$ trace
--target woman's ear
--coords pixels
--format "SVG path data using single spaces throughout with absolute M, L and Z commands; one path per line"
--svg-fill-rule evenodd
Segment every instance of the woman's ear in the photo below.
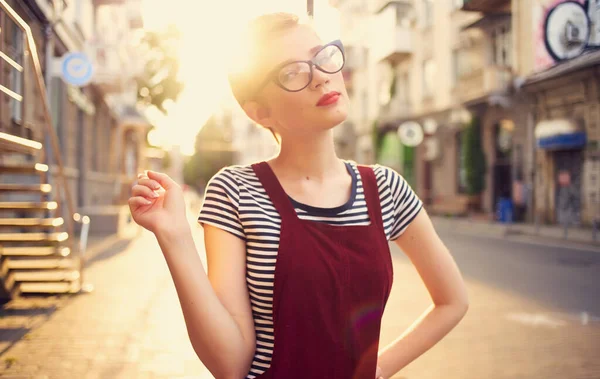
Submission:
M 272 128 L 274 124 L 274 121 L 271 117 L 271 113 L 268 107 L 256 101 L 248 101 L 244 104 L 243 108 L 246 114 L 255 122 L 267 128 Z

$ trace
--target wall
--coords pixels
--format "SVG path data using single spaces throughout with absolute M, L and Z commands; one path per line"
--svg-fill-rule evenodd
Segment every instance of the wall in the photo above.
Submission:
M 589 141 L 598 141 L 600 125 L 600 68 L 590 68 L 545 83 L 539 87 L 534 95 L 536 100 L 536 121 L 557 118 L 568 118 L 582 121 Z M 600 217 L 600 158 L 597 151 L 592 152 L 589 148 L 584 151 L 584 155 L 581 175 L 582 179 L 581 214 L 582 221 L 588 225 L 595 217 Z M 537 173 L 536 188 L 539 194 L 536 198 L 536 210 L 542 221 L 549 222 L 556 222 L 555 211 L 555 178 L 556 174 L 551 152 L 537 150 L 536 154 L 537 162 Z
M 558 5 L 566 2 L 566 0 L 541 0 L 519 1 L 514 0 L 513 5 L 518 6 L 521 12 L 519 25 L 522 29 L 520 35 L 522 44 L 520 51 L 523 55 L 521 57 L 520 74 L 527 75 L 533 72 L 542 71 L 559 63 L 549 52 L 546 47 L 546 42 L 545 21 L 550 11 Z M 564 34 L 563 24 L 554 26 L 550 25 L 548 29 L 549 34 Z M 584 5 L 585 0 L 572 0 L 571 3 L 574 2 Z
M 22 117 L 24 122 L 33 128 L 34 133 L 33 138 L 41 141 L 43 134 L 42 123 L 43 119 L 42 104 L 38 89 L 37 84 L 33 79 L 33 66 L 28 58 L 23 65 L 25 69 L 24 82 L 24 88 L 20 93 L 24 98 L 25 109 Z M 43 27 L 40 22 L 25 5 L 15 1 L 8 1 L 8 5 L 12 7 L 25 22 L 29 24 L 31 29 L 34 40 L 37 46 L 44 46 L 44 40 Z M 3 93 L 0 93 L 0 128 L 4 131 L 12 132 L 12 98 Z M 4 52 L 15 58 L 10 47 L 12 44 L 11 37 L 13 28 L 19 30 L 17 25 L 6 14 L 2 14 L 5 21 L 5 28 L 0 35 L 4 40 Z M 7 63 L 2 60 L 1 67 L 4 69 L 0 73 L 0 84 L 10 89 L 15 90 L 15 84 L 12 79 L 13 75 L 16 71 Z M 38 48 L 38 54 L 43 68 L 45 55 L 43 49 Z

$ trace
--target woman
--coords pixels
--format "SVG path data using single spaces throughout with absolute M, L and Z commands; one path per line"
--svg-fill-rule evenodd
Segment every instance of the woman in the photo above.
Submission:
M 434 345 L 462 320 L 469 303 L 460 273 L 447 249 L 440 240 L 418 198 L 399 174 L 384 166 L 361 166 L 338 159 L 334 150 L 333 127 L 343 122 L 348 113 L 348 97 L 341 72 L 345 59 L 341 42 L 322 43 L 312 27 L 292 15 L 279 13 L 260 17 L 251 24 L 248 35 L 250 46 L 245 69 L 229 76 L 232 92 L 249 117 L 258 124 L 271 130 L 280 142 L 280 153 L 271 160 L 248 166 L 227 167 L 212 177 L 198 221 L 203 225 L 209 274 L 205 275 L 185 215 L 185 207 L 180 187 L 164 174 L 153 172 L 140 175 L 129 202 L 135 222 L 155 233 L 175 283 L 191 341 L 198 356 L 216 378 L 300 378 L 355 379 L 389 378 Z M 392 283 L 392 266 L 388 241 L 394 241 L 414 264 L 431 295 L 434 304 L 395 342 L 381 350 L 378 345 L 381 319 Z

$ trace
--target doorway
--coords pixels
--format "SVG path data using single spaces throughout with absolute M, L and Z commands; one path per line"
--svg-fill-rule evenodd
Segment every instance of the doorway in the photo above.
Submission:
M 581 175 L 583 160 L 583 154 L 581 150 L 564 150 L 562 151 L 556 151 L 553 153 L 555 172 L 554 171 L 555 194 L 555 217 L 557 222 L 561 224 L 579 224 L 581 220 Z

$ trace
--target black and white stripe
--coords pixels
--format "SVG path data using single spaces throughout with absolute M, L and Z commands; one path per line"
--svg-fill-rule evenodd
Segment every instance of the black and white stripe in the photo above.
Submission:
M 246 378 L 252 379 L 266 371 L 270 365 L 274 344 L 272 316 L 273 286 L 275 267 L 279 242 L 281 218 L 266 193 L 251 166 L 231 166 L 222 170 L 212 178 L 207 187 L 204 203 L 198 219 L 199 223 L 205 223 L 221 228 L 244 240 L 247 248 L 246 278 L 250 297 L 256 332 L 256 353 L 249 373 Z M 376 165 L 373 167 L 377 180 L 382 211 L 383 223 L 388 240 L 394 240 L 400 236 L 422 207 L 422 203 L 401 175 L 388 167 Z M 317 208 L 294 202 L 295 209 L 300 218 L 337 225 L 367 225 L 369 220 L 362 182 L 356 164 L 352 162 L 345 162 L 353 179 L 353 193 L 347 204 L 333 209 Z

